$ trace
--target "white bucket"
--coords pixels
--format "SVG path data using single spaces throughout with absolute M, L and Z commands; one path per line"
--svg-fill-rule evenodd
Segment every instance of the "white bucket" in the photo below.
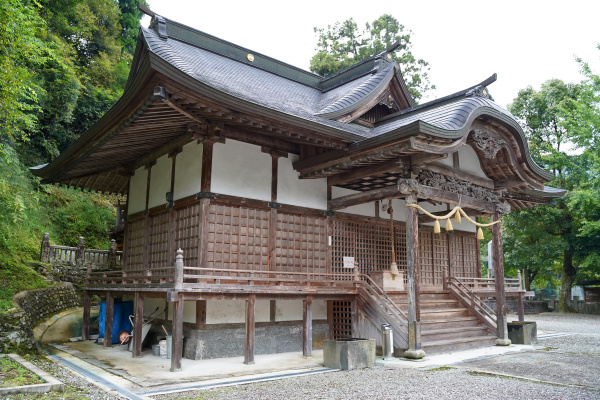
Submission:
M 165 340 L 160 340 L 159 343 L 160 357 L 163 358 L 167 358 L 167 341 Z

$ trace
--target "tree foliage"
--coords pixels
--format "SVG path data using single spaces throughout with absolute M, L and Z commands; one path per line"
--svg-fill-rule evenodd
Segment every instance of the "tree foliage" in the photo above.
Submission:
M 399 40 L 400 44 L 394 55 L 401 67 L 404 78 L 412 96 L 417 102 L 428 90 L 436 88 L 429 81 L 428 71 L 429 67 L 428 63 L 422 59 L 416 59 L 412 53 L 411 31 L 405 31 L 405 27 L 389 14 L 385 14 L 371 23 L 366 23 L 364 29 L 361 30 L 353 18 L 330 25 L 326 29 L 314 27 L 314 31 L 318 35 L 317 52 L 310 61 L 310 71 L 323 76 L 328 76 L 338 72 L 358 62 L 380 53 Z
M 600 176 L 598 160 L 600 153 L 599 139 L 600 127 L 600 78 L 590 70 L 587 64 L 580 60 L 584 79 L 578 84 L 568 84 L 556 79 L 545 82 L 538 92 L 529 87 L 521 91 L 508 109 L 520 120 L 528 139 L 534 160 L 554 172 L 554 178 L 548 185 L 568 190 L 567 194 L 552 206 L 541 206 L 515 212 L 505 219 L 505 256 L 509 267 L 526 269 L 531 282 L 536 278 L 548 277 L 552 271 L 561 274 L 561 290 L 560 308 L 566 311 L 572 285 L 579 279 L 600 278 L 600 249 L 597 245 L 600 235 Z

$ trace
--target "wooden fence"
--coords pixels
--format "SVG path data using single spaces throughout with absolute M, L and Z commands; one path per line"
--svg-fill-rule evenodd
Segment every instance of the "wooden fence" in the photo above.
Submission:
M 114 267 L 122 265 L 123 251 L 116 251 L 116 243 L 114 239 L 111 242 L 109 250 L 86 249 L 84 245 L 84 237 L 79 237 L 78 246 L 74 247 L 55 245 L 51 245 L 49 241 L 49 234 L 45 233 L 42 240 L 40 258 L 42 262 L 58 264 L 87 265 L 106 267 Z

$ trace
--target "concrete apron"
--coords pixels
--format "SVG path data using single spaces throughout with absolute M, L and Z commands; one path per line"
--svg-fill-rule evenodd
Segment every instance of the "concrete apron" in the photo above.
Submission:
M 131 358 L 132 353 L 125 350 L 124 346 L 116 345 L 111 348 L 106 348 L 91 341 L 77 342 L 51 345 L 55 350 L 69 357 L 69 362 L 76 358 L 79 366 L 83 362 L 96 368 L 106 380 L 110 380 L 110 373 L 118 379 L 117 385 L 134 392 L 158 386 L 188 384 L 192 382 L 239 380 L 240 377 L 265 374 L 278 374 L 310 370 L 323 369 L 322 350 L 313 350 L 313 356 L 309 358 L 303 357 L 301 352 L 284 353 L 255 356 L 255 365 L 243 365 L 244 356 L 218 359 L 198 360 L 182 359 L 182 371 L 173 373 L 169 371 L 171 363 L 170 359 L 153 356 L 151 350 L 143 350 L 141 358 Z

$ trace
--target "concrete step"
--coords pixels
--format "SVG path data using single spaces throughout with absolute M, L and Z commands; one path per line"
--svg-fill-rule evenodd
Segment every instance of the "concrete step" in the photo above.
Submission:
M 438 340 L 425 343 L 422 344 L 422 349 L 429 355 L 454 352 L 454 351 L 486 347 L 495 345 L 496 336 L 490 334 L 486 336 L 468 337 L 456 339 L 442 340 Z

